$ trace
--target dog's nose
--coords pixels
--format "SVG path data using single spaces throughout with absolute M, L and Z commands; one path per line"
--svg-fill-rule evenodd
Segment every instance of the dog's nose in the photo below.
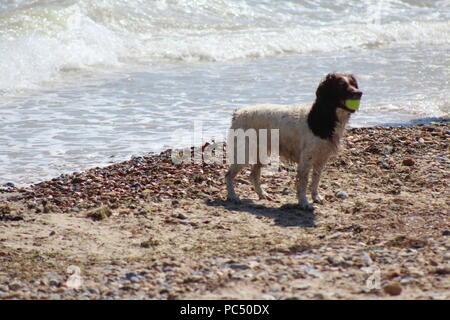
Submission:
M 360 99 L 361 98 L 363 93 L 360 91 L 358 91 L 354 93 L 354 97 L 358 99 Z

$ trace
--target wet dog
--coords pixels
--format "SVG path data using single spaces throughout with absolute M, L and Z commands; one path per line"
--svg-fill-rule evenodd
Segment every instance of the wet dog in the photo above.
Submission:
M 271 130 L 278 129 L 278 138 L 279 156 L 284 161 L 297 164 L 296 184 L 298 203 L 301 209 L 312 210 L 313 206 L 308 202 L 306 194 L 309 174 L 312 168 L 312 179 L 310 188 L 313 201 L 321 204 L 322 200 L 319 194 L 318 187 L 321 173 L 329 157 L 336 152 L 351 114 L 356 110 L 362 95 L 358 87 L 356 78 L 350 74 L 328 74 L 318 87 L 316 91 L 316 99 L 312 105 L 254 105 L 237 110 L 233 115 L 231 129 L 236 130 L 241 129 L 245 131 L 253 128 L 258 135 L 261 129 Z M 268 199 L 267 195 L 261 187 L 260 180 L 261 169 L 263 165 L 258 156 L 253 164 L 247 155 L 243 164 L 233 160 L 226 175 L 228 199 L 236 203 L 241 202 L 234 189 L 234 177 L 246 166 L 251 165 L 250 179 L 260 199 Z M 357 102 L 357 106 L 351 105 L 349 101 Z M 271 150 L 270 145 L 266 150 Z M 250 148 L 246 147 L 246 153 Z M 271 141 L 268 137 L 266 141 Z

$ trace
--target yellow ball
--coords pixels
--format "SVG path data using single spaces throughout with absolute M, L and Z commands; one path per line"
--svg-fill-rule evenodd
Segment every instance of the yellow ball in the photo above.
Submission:
M 358 99 L 349 99 L 345 101 L 345 103 L 346 107 L 351 110 L 357 110 L 359 108 L 360 104 L 360 100 Z

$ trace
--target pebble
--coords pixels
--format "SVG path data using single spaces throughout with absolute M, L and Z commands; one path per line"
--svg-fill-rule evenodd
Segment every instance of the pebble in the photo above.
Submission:
M 442 235 L 445 236 L 450 236 L 450 230 L 446 230 L 442 232 Z
M 383 153 L 384 155 L 388 155 L 392 153 L 393 151 L 393 147 L 391 145 L 387 145 L 383 147 Z
M 9 182 L 8 182 L 4 184 L 3 187 L 8 188 L 15 188 L 15 185 L 13 183 Z
M 328 298 L 322 293 L 315 293 L 312 298 L 315 300 L 324 300 Z
M 327 256 L 326 259 L 328 263 L 334 266 L 348 266 L 348 263 L 340 256 Z
M 373 262 L 373 261 L 369 255 L 365 252 L 362 252 L 361 255 L 362 259 L 366 262 L 367 265 L 371 265 Z
M 323 274 L 314 268 L 310 267 L 306 267 L 305 269 L 304 267 L 304 271 L 308 274 L 314 277 L 319 278 L 323 278 Z
M 22 288 L 23 286 L 20 282 L 16 281 L 14 281 L 10 283 L 8 287 L 9 287 L 9 290 L 14 291 L 16 291 Z
M 244 276 L 240 274 L 233 274 L 231 277 L 231 279 L 236 280 L 243 280 L 244 278 Z
M 304 280 L 298 279 L 296 280 L 295 280 L 290 283 L 290 287 L 296 290 L 306 290 L 310 288 L 311 287 L 308 283 L 307 285 Z
M 412 283 L 416 281 L 413 277 L 408 277 L 410 276 L 403 278 L 400 280 L 401 285 L 402 284 L 407 284 Z
M 416 163 L 415 162 L 414 160 L 410 158 L 407 158 L 403 160 L 402 163 L 403 165 L 408 166 L 412 166 Z
M 182 213 L 176 213 L 171 216 L 174 218 L 180 219 L 182 220 L 187 219 L 187 216 Z
M 343 191 L 339 191 L 336 193 L 336 197 L 340 199 L 347 199 L 349 196 L 347 192 Z
M 130 282 L 135 283 L 139 282 L 139 279 L 136 273 L 132 272 L 130 272 L 126 274 L 125 278 L 130 281 Z
M 331 185 L 335 187 L 340 187 L 341 186 L 340 183 L 336 182 L 337 181 L 333 181 L 332 180 Z
M 245 264 L 244 264 L 233 263 L 229 264 L 229 267 L 234 270 L 246 270 L 252 268 L 249 265 Z
M 396 282 L 392 282 L 384 286 L 383 290 L 388 294 L 393 296 L 400 295 L 402 291 L 402 288 L 400 284 Z
M 60 286 L 62 281 L 62 277 L 57 274 L 53 273 L 48 273 L 46 276 L 46 281 L 47 279 L 48 283 L 49 286 L 58 287 Z

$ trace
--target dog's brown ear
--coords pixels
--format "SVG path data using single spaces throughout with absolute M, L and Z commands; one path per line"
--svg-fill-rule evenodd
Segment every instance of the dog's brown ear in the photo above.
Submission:
M 358 83 L 354 75 L 352 74 L 348 74 L 348 76 L 350 79 L 351 84 L 355 87 L 358 88 Z
M 318 99 L 323 98 L 330 97 L 333 93 L 333 83 L 335 79 L 336 81 L 337 76 L 333 73 L 328 73 L 325 78 L 319 85 L 316 91 L 316 96 Z

